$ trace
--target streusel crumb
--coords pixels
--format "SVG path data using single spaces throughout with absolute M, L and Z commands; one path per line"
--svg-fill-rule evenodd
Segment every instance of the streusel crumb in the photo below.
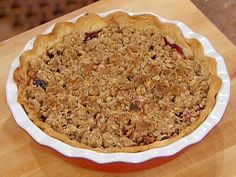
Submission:
M 169 43 L 165 37 L 152 30 L 140 30 L 125 26 L 119 26 L 114 23 L 100 31 L 82 34 L 78 32 L 65 36 L 63 42 L 56 44 L 39 58 L 30 61 L 28 73 L 30 80 L 26 90 L 26 99 L 33 105 L 41 120 L 51 126 L 54 131 L 64 134 L 73 140 L 91 147 L 107 148 L 112 147 L 127 147 L 145 145 L 178 135 L 181 131 L 196 121 L 206 104 L 206 99 L 209 88 L 208 77 L 203 73 L 200 65 L 194 60 L 185 56 L 182 49 L 178 45 Z

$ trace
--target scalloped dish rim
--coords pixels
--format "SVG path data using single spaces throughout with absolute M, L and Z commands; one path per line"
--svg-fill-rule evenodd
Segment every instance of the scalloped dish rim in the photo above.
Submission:
M 116 162 L 139 163 L 158 157 L 165 157 L 173 155 L 185 148 L 202 140 L 217 124 L 221 119 L 228 103 L 230 94 L 230 81 L 223 57 L 218 54 L 206 38 L 194 32 L 182 22 L 178 21 L 165 19 L 153 13 L 147 12 L 133 13 L 120 9 L 109 11 L 102 13 L 96 13 L 103 17 L 118 11 L 122 11 L 127 13 L 132 16 L 133 15 L 150 14 L 158 18 L 163 23 L 171 23 L 177 25 L 186 39 L 190 39 L 195 38 L 200 42 L 204 49 L 204 55 L 215 58 L 217 65 L 217 75 L 222 79 L 222 86 L 216 98 L 216 102 L 214 108 L 204 121 L 194 131 L 180 139 L 166 146 L 151 149 L 133 153 L 121 152 L 117 152 L 107 153 L 94 151 L 92 150 L 74 147 L 67 144 L 46 134 L 30 120 L 20 103 L 17 102 L 18 91 L 17 86 L 13 78 L 13 74 L 15 70 L 19 65 L 19 57 L 23 52 L 32 48 L 35 38 L 31 39 L 26 45 L 19 55 L 13 60 L 8 78 L 6 88 L 7 101 L 16 123 L 27 132 L 35 140 L 40 144 L 53 148 L 62 154 L 69 157 L 76 157 L 88 159 L 100 164 Z M 50 33 L 54 25 L 52 25 L 42 34 L 46 34 Z M 82 14 L 68 21 L 75 22 L 80 17 L 85 14 Z

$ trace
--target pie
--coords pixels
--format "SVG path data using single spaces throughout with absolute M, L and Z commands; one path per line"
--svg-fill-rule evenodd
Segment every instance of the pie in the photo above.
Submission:
M 91 13 L 84 15 L 74 23 L 68 22 L 63 22 L 56 24 L 52 32 L 46 35 L 39 35 L 34 42 L 33 49 L 25 52 L 20 57 L 20 66 L 14 71 L 14 78 L 19 90 L 18 101 L 23 107 L 31 120 L 43 131 L 48 135 L 75 147 L 90 149 L 101 152 L 137 152 L 170 144 L 194 131 L 206 118 L 213 108 L 216 102 L 215 98 L 221 87 L 221 79 L 217 76 L 215 59 L 205 56 L 202 45 L 195 39 L 185 39 L 177 26 L 160 22 L 156 17 L 147 14 L 134 16 L 130 16 L 123 12 L 117 12 L 104 17 Z

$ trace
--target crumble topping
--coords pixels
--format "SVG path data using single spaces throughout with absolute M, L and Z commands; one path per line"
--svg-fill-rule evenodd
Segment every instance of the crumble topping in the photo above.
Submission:
M 28 72 L 29 81 L 25 95 L 28 101 L 32 105 L 42 121 L 50 125 L 53 130 L 67 136 L 72 140 L 94 148 L 127 147 L 145 145 L 158 141 L 164 140 L 177 135 L 184 129 L 196 121 L 205 106 L 209 85 L 207 76 L 203 73 L 200 65 L 194 60 L 185 56 L 181 47 L 176 44 L 169 43 L 165 37 L 160 35 L 157 31 L 135 29 L 128 26 L 120 26 L 116 24 L 111 25 L 99 31 L 83 34 L 76 32 L 64 37 L 63 41 L 56 44 L 39 58 L 30 61 Z

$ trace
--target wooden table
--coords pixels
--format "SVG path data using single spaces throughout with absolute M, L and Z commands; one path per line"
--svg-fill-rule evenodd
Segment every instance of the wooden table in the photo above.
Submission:
M 139 176 L 145 177 L 156 176 L 170 176 L 187 177 L 191 176 L 196 177 L 202 176 L 207 177 L 231 177 L 236 176 L 236 77 L 236 48 L 189 0 L 128 0 L 103 0 L 96 3 L 66 15 L 62 17 L 0 43 L 0 131 L 0 176 L 81 176 L 92 176 L 96 177 L 107 176 L 126 176 L 130 177 Z M 45 30 L 49 25 L 59 21 L 70 19 L 84 12 L 101 12 L 113 9 L 120 8 L 135 12 L 144 11 L 149 11 L 154 12 L 166 18 L 180 20 L 189 26 L 196 32 L 206 36 L 217 50 L 225 59 L 231 79 L 231 97 L 227 109 L 221 122 L 203 141 L 198 144 L 193 146 L 177 158 L 161 166 L 145 171 L 121 174 L 113 174 L 88 170 L 72 164 L 65 160 L 57 153 L 36 143 L 29 135 L 17 126 L 7 106 L 5 92 L 5 85 L 11 63 L 29 39 Z

